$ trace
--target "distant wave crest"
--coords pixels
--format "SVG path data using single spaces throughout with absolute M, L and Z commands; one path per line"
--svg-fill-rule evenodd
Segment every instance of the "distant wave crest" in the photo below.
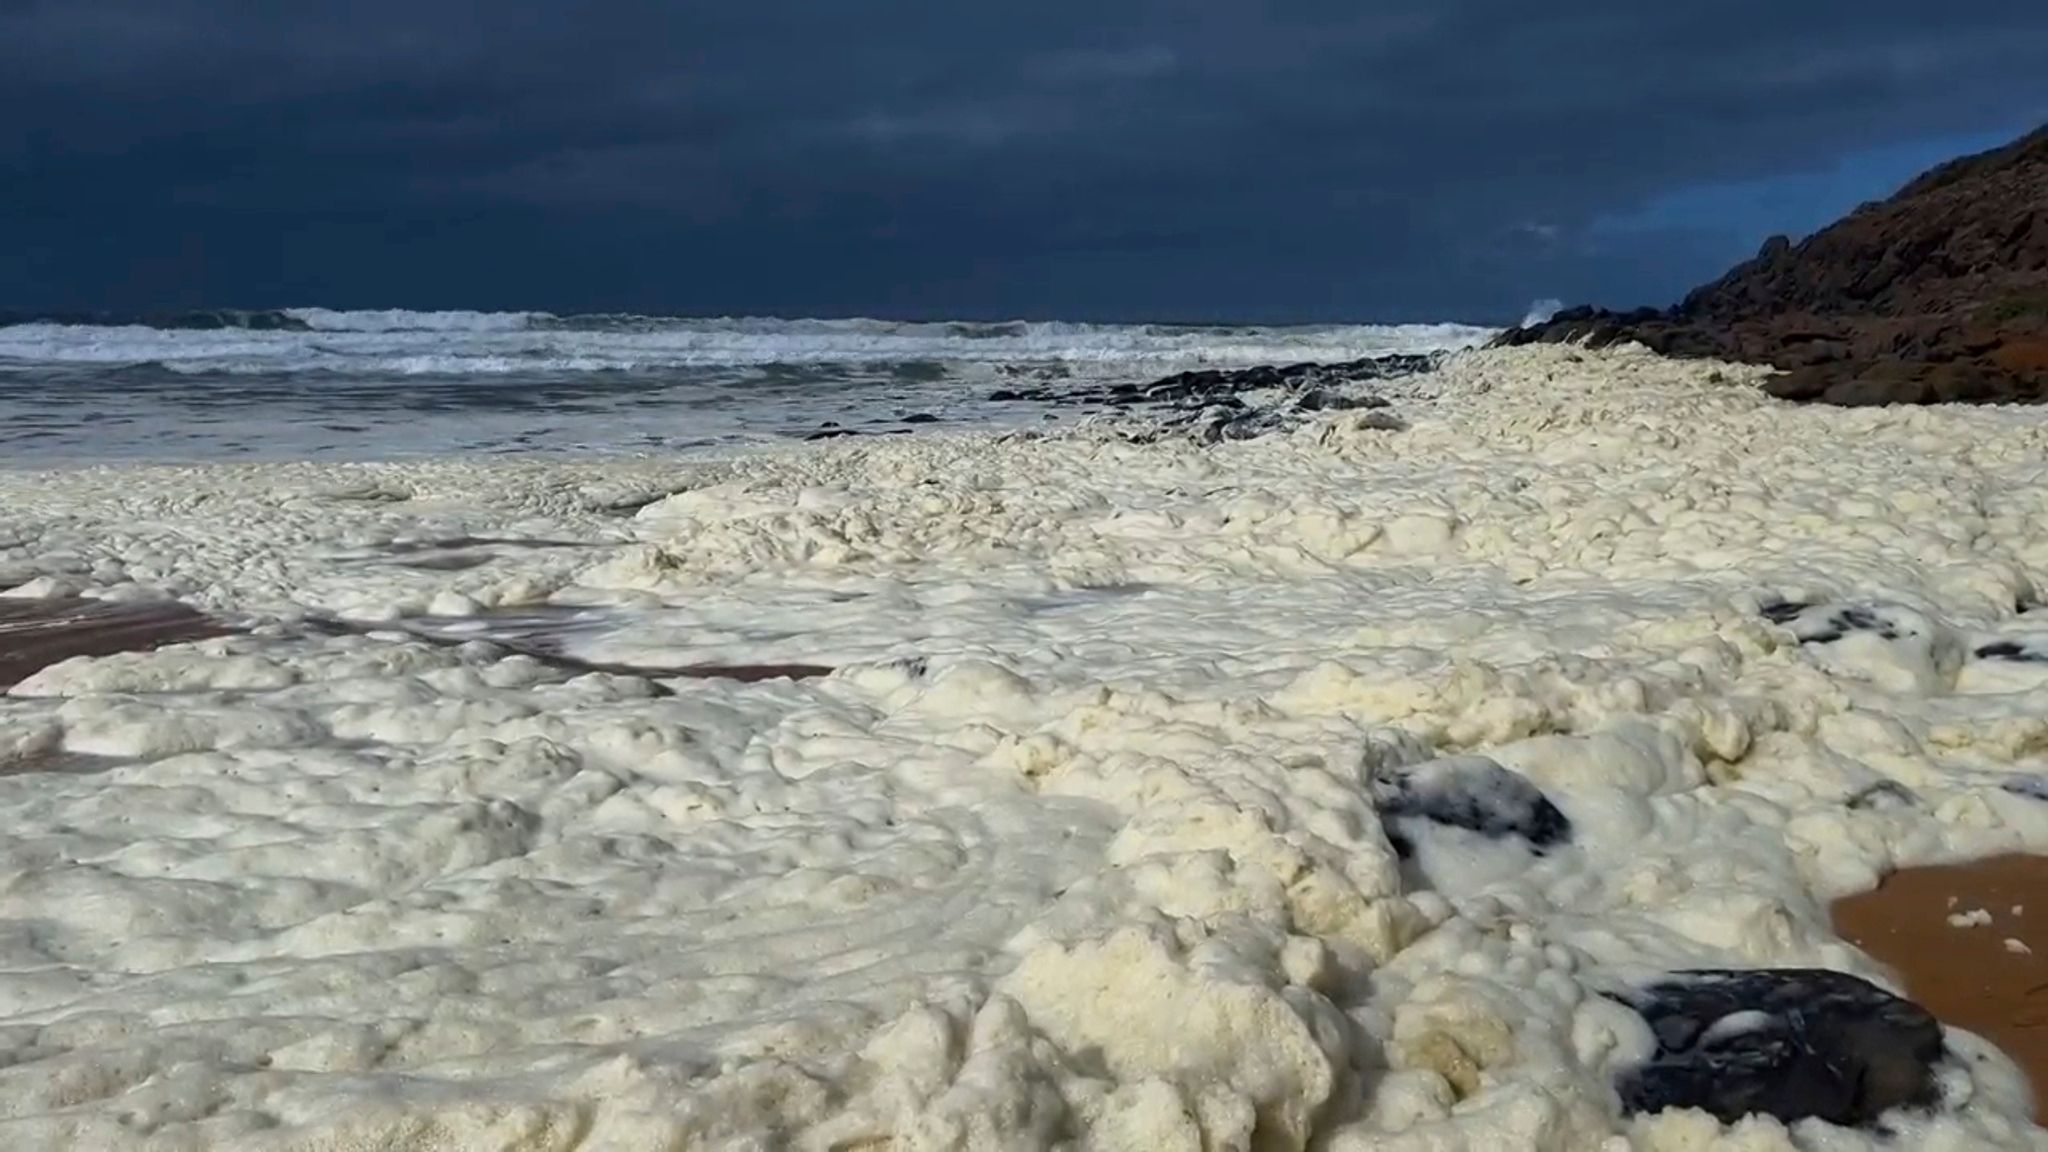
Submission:
M 866 319 L 667 318 L 625 315 L 558 316 L 543 312 L 363 311 L 299 308 L 269 311 L 205 311 L 152 316 L 0 315 L 0 367 L 161 365 L 171 371 L 274 374 L 315 373 L 478 376 L 536 373 L 635 372 L 681 367 L 786 364 L 879 364 L 939 361 L 975 363 L 1038 362 L 1076 366 L 1132 363 L 1240 365 L 1342 359 L 1465 348 L 1487 340 L 1494 330 L 1461 324 L 1256 326 L 1107 325 L 1065 322 L 900 322 Z
M 312 331 L 333 332 L 494 332 L 523 331 L 556 318 L 545 312 L 482 312 L 465 310 L 421 312 L 405 310 L 333 310 L 322 308 L 294 308 L 283 311 Z
M 260 331 L 308 331 L 310 326 L 292 310 L 193 309 L 134 313 L 77 311 L 27 312 L 0 310 L 0 329 L 28 326 L 135 327 L 175 331 L 217 331 L 230 329 Z

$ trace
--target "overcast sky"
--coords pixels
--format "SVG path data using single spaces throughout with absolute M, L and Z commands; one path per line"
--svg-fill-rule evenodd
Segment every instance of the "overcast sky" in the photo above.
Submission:
M 1221 2 L 1214 0 L 581 0 L 0 0 L 0 306 L 99 308 L 324 305 L 774 314 L 1135 319 L 1515 319 L 1533 298 L 1663 304 L 1779 230 L 1805 231 L 1954 151 L 1990 145 L 2048 115 L 2048 4 L 2037 0 L 1740 0 Z

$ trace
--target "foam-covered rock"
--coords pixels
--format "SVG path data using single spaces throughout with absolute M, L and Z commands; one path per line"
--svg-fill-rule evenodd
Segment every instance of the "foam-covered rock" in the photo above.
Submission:
M 1658 1044 L 1653 1058 L 1624 1074 L 1617 1088 L 1626 1112 L 1651 1113 L 1677 1108 L 1698 1108 L 1730 1124 L 1751 1115 L 1767 1115 L 1789 1123 L 1814 1117 L 1843 1126 L 1868 1126 L 1895 1108 L 1929 1108 L 1940 1100 L 1935 1069 L 1946 1053 L 1940 1024 L 1925 1010 L 1862 979 L 1832 970 L 1689 971 L 1619 997 L 1647 1020 Z
M 1570 840 L 1571 822 L 1534 783 L 1491 759 L 1477 755 L 1445 758 L 1376 773 L 1371 787 L 1392 844 L 1405 856 L 1414 853 L 1416 838 L 1432 829 L 1456 829 L 1490 840 L 1516 839 L 1539 855 Z

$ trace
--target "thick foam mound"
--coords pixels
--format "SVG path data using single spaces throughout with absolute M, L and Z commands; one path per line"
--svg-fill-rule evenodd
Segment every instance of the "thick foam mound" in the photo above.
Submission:
M 1763 398 L 1749 370 L 1551 347 L 1461 354 L 1439 373 L 1386 382 L 1387 409 L 1309 413 L 1300 425 L 1246 440 L 1134 442 L 1109 430 L 917 435 L 703 459 L 296 464 L 0 473 L 0 573 L 38 596 L 170 594 L 252 631 L 46 666 L 0 697 L 0 738 L 103 768 L 0 777 L 0 1148 L 432 1148 L 1730 1149 L 2039 1148 L 2025 1078 L 1992 1047 L 1843 984 L 1730 977 L 1704 999 L 1676 973 L 1835 970 L 1894 990 L 1885 971 L 1831 929 L 1827 905 L 1901 867 L 2048 848 L 2048 666 L 2030 659 L 2048 547 L 2048 426 L 2020 412 L 1791 409 Z M 1791 1056 L 1830 1004 L 1885 1084 L 1851 1083 Z M 1731 1110 L 1685 1053 L 1800 1074 Z M 834 670 L 809 678 L 701 679 L 674 672 L 771 664 Z

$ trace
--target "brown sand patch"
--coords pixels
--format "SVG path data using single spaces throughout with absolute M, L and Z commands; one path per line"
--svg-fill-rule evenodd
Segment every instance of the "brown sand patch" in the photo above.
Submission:
M 177 602 L 108 602 L 80 599 L 21 600 L 0 598 L 0 692 L 11 687 L 43 668 L 74 656 L 98 656 L 130 651 L 145 651 L 175 643 L 231 635 L 236 629 Z
M 2048 856 L 2007 855 L 1960 865 L 1908 869 L 1892 874 L 1877 889 L 1838 900 L 1831 910 L 1836 931 L 1901 975 L 1909 996 L 1945 1022 L 1992 1041 L 2026 1071 L 2034 1086 L 2036 1118 L 2048 1116 L 2048 943 Z

